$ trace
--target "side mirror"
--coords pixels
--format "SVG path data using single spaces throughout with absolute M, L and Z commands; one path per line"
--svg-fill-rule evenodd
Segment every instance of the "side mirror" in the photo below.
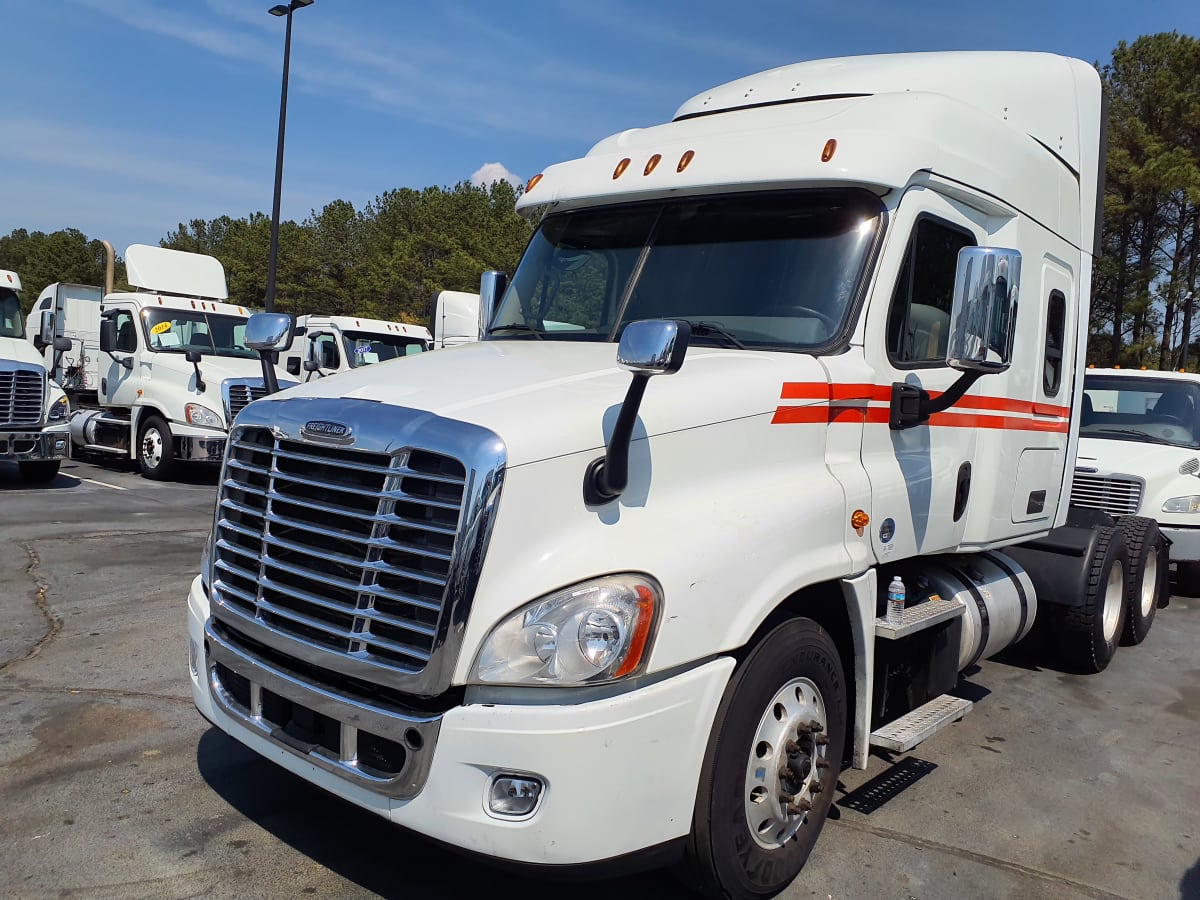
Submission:
M 488 270 L 482 274 L 480 283 L 478 335 L 480 339 L 484 337 L 493 320 L 496 308 L 507 286 L 507 273 L 495 270 Z
M 947 350 L 947 365 L 964 372 L 977 371 L 985 374 L 1005 371 L 1011 365 L 1021 267 L 1021 254 L 1016 250 L 992 248 L 966 247 L 959 251 Z
M 301 359 L 297 356 L 290 356 L 286 362 L 286 371 L 293 376 L 299 376 L 301 369 Z
M 100 347 L 101 352 L 112 354 L 116 349 L 116 343 L 117 331 L 115 321 L 111 318 L 103 318 L 100 324 L 100 331 L 99 335 Z
M 584 500 L 589 505 L 600 505 L 617 498 L 628 485 L 629 452 L 633 429 L 648 380 L 654 375 L 676 373 L 683 364 L 691 334 L 691 327 L 686 321 L 664 320 L 646 320 L 631 323 L 624 329 L 617 351 L 617 363 L 634 374 L 604 456 L 594 460 L 586 468 L 584 480 Z
M 196 350 L 189 350 L 185 352 L 185 361 L 195 364 L 198 363 L 202 360 L 202 356 L 200 352 Z
M 258 351 L 285 351 L 291 348 L 295 332 L 292 316 L 282 313 L 257 313 L 249 317 L 245 331 L 244 343 L 248 348 Z
M 38 340 L 42 347 L 51 346 L 54 342 L 54 311 L 49 309 L 41 311 Z
M 52 345 L 55 352 L 58 353 L 69 351 L 72 347 L 72 342 L 70 338 L 60 336 L 53 339 Z
M 199 365 L 202 359 L 202 355 L 200 351 L 196 350 L 189 350 L 185 352 L 185 360 L 193 364 L 195 373 L 197 389 L 201 392 L 206 392 L 206 385 L 203 379 Z
M 321 367 L 319 360 L 312 358 L 304 360 L 303 369 L 307 372 L 316 372 L 320 371 Z M 289 373 L 291 370 L 289 366 Z M 292 374 L 299 374 L 297 372 Z

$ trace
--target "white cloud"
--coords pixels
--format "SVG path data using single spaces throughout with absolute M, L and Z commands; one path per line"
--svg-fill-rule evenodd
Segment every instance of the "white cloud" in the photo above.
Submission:
M 470 182 L 474 185 L 480 187 L 488 187 L 499 180 L 507 181 L 517 189 L 524 184 L 524 179 L 508 170 L 504 165 L 498 162 L 491 162 L 483 165 L 471 175 Z

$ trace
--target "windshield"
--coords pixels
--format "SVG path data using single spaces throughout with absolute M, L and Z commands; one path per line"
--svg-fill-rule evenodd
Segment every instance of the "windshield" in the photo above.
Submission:
M 573 211 L 547 217 L 535 233 L 489 328 L 489 336 L 506 338 L 613 341 L 630 321 L 660 318 L 686 319 L 694 324 L 692 339 L 724 346 L 812 349 L 830 344 L 842 332 L 873 241 L 881 224 L 880 200 L 865 191 L 797 192 L 684 199 Z
M 355 368 L 422 352 L 429 348 L 424 340 L 399 334 L 388 334 L 384 335 L 361 332 L 348 331 L 342 333 L 346 357 L 351 368 Z
M 257 358 L 257 354 L 245 346 L 244 338 L 247 319 L 242 317 L 162 308 L 145 309 L 142 314 L 150 349 L 157 352 L 185 353 L 194 350 L 206 355 L 243 358 Z
M 1200 447 L 1200 383 L 1173 379 L 1089 375 L 1085 377 L 1080 426 L 1080 436 L 1171 444 L 1194 449 Z
M 0 337 L 24 338 L 24 324 L 19 297 L 16 293 L 8 289 L 0 289 Z

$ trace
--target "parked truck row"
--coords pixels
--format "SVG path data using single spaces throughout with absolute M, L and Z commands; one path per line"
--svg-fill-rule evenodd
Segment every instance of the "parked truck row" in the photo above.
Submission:
M 961 675 L 1043 626 L 1060 663 L 1080 672 L 1104 670 L 1120 642 L 1144 640 L 1165 585 L 1169 546 L 1150 517 L 1071 504 L 1085 391 L 1084 358 L 1091 272 L 1098 242 L 1103 109 L 1099 77 L 1087 62 L 1039 53 L 939 53 L 833 59 L 790 65 L 718 86 L 685 102 L 669 122 L 604 138 L 583 158 L 555 165 L 531 179 L 517 206 L 537 228 L 512 278 L 486 273 L 478 299 L 481 340 L 459 349 L 313 380 L 245 407 L 228 436 L 211 535 L 187 600 L 189 669 L 196 708 L 214 725 L 302 778 L 400 825 L 472 852 L 537 867 L 595 866 L 600 875 L 627 858 L 682 866 L 688 880 L 711 897 L 771 897 L 799 874 L 827 818 L 842 766 L 866 767 L 871 748 L 903 753 L 972 709 L 957 689 Z M 297 336 L 288 317 L 262 314 L 248 321 L 245 346 L 286 355 Z M 885 616 L 885 585 L 899 581 L 898 618 Z

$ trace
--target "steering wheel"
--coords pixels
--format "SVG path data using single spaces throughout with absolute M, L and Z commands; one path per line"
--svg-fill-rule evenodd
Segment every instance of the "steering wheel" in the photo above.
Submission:
M 1174 424 L 1186 429 L 1190 427 L 1186 421 L 1181 417 L 1170 414 L 1158 414 L 1153 416 L 1155 420 L 1165 423 Z
M 827 326 L 830 334 L 836 331 L 840 324 L 840 320 L 812 307 L 800 304 L 789 305 L 785 304 L 777 304 L 758 311 L 758 315 L 765 316 L 805 317 L 816 318 Z

